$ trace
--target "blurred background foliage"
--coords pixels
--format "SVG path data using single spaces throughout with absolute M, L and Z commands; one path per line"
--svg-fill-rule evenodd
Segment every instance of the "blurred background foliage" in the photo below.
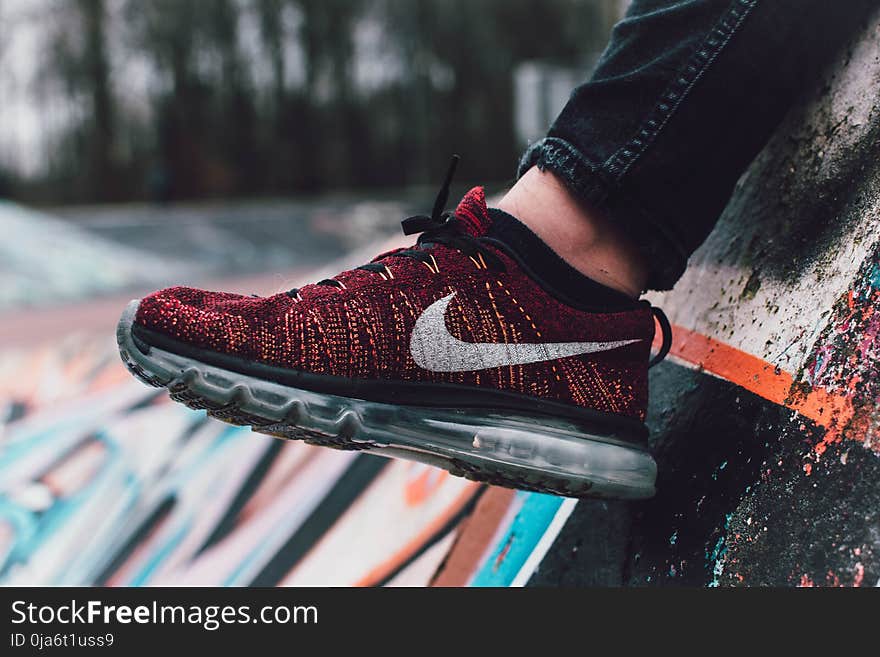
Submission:
M 15 101 L 0 124 L 0 143 L 0 194 L 33 203 L 78 203 L 281 196 L 335 189 L 398 187 L 436 179 L 452 151 L 463 154 L 463 179 L 510 180 L 527 135 L 520 129 L 523 97 L 559 104 L 541 98 L 557 70 L 572 84 L 587 76 L 625 2 L 611 0 L 0 0 L 0 61 L 0 93 Z M 537 93 L 517 93 L 516 84 L 539 85 Z M 28 128 L 28 140 L 15 133 L 20 123 Z

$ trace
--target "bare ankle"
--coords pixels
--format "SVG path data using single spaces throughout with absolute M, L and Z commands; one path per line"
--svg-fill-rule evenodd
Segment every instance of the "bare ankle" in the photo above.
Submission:
M 534 232 L 571 266 L 595 281 L 637 298 L 646 286 L 648 268 L 643 256 L 622 230 L 599 212 L 589 208 L 579 201 L 556 176 L 533 167 L 521 177 L 498 204 L 499 208 L 513 215 Z

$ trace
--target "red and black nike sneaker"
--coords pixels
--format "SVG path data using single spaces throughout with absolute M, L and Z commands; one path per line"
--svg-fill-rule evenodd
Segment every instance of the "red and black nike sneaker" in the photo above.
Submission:
M 415 246 L 382 254 L 370 263 L 300 289 L 263 298 L 177 287 L 159 291 L 129 305 L 116 331 L 123 361 L 140 380 L 169 389 L 174 399 L 234 424 L 249 425 L 259 432 L 344 449 L 360 449 L 427 462 L 480 481 L 561 495 L 642 498 L 653 495 L 656 467 L 646 442 L 647 373 L 657 314 L 665 343 L 655 362 L 668 351 L 668 322 L 646 302 L 633 300 L 588 279 L 569 266 L 523 224 L 501 210 L 487 208 L 482 188 L 471 189 L 453 213 L 443 213 L 452 169 L 431 215 L 404 219 L 404 233 L 421 233 Z

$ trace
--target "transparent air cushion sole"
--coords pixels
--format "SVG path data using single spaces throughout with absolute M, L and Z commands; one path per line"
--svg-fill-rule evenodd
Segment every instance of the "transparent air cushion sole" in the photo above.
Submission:
M 252 423 L 256 431 L 297 439 L 305 439 L 331 446 L 366 449 L 373 453 L 416 460 L 485 481 L 572 496 L 594 496 L 635 499 L 653 496 L 657 465 L 647 449 L 604 430 L 600 432 L 570 420 L 548 416 L 524 415 L 477 408 L 456 409 L 382 403 L 304 390 L 231 371 L 154 347 L 145 355 L 134 344 L 120 322 L 119 336 L 121 356 L 136 374 L 151 383 L 181 390 L 209 408 L 222 407 L 225 417 L 259 419 Z

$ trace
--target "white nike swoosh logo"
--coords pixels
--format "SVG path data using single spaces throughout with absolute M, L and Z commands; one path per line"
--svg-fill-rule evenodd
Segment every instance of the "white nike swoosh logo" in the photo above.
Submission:
M 635 339 L 607 342 L 512 343 L 473 343 L 461 341 L 450 334 L 445 321 L 445 312 L 455 292 L 431 304 L 417 319 L 410 339 L 410 352 L 416 364 L 423 369 L 436 372 L 463 372 L 548 361 L 572 356 L 613 350 L 639 341 Z

